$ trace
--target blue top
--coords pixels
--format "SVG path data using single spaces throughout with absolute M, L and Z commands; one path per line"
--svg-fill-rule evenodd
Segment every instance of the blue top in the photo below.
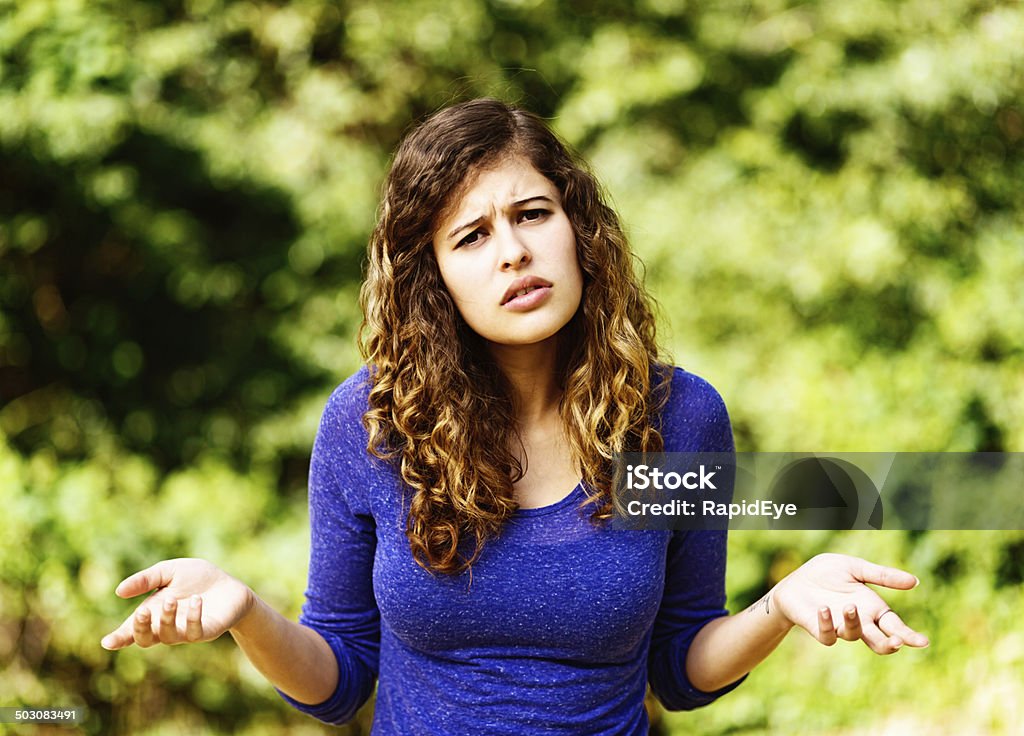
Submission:
M 649 726 L 643 703 L 647 681 L 666 709 L 677 710 L 703 706 L 737 686 L 741 680 L 711 694 L 694 689 L 684 672 L 688 646 L 704 623 L 725 614 L 726 531 L 633 531 L 596 528 L 587 520 L 594 506 L 577 511 L 586 494 L 582 483 L 553 505 L 516 511 L 499 538 L 486 544 L 471 572 L 454 577 L 429 574 L 414 561 L 405 532 L 404 485 L 396 469 L 366 452 L 367 434 L 361 423 L 370 390 L 365 366 L 333 392 L 323 413 L 311 460 L 309 495 L 312 538 L 308 587 L 300 622 L 320 632 L 337 656 L 340 682 L 325 702 L 310 706 L 280 694 L 298 709 L 329 723 L 348 722 L 372 693 L 379 674 L 372 733 L 376 735 L 505 734 L 646 734 Z M 727 409 L 717 391 L 701 378 L 676 367 L 661 426 L 666 452 L 735 451 Z

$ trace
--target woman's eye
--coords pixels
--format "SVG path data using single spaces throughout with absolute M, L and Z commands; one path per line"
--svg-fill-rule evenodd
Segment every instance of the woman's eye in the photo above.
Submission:
M 478 241 L 481 236 L 481 232 L 479 230 L 475 230 L 467 235 L 457 243 L 456 248 L 461 247 L 465 245 L 471 245 Z
M 547 210 L 541 209 L 529 209 L 531 210 L 526 210 L 520 213 L 520 218 L 525 221 L 535 221 L 541 219 L 547 212 Z

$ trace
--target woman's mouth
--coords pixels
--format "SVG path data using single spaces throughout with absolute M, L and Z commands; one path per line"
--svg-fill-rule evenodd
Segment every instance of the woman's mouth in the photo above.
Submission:
M 551 286 L 530 286 L 519 290 L 501 306 L 512 311 L 526 311 L 535 307 L 547 300 L 551 292 Z

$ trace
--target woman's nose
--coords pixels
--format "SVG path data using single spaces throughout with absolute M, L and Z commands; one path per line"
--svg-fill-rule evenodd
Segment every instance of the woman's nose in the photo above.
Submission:
M 501 260 L 501 271 L 514 270 L 530 262 L 531 257 L 529 249 L 513 230 L 504 233 L 499 236 L 500 245 L 499 256 Z

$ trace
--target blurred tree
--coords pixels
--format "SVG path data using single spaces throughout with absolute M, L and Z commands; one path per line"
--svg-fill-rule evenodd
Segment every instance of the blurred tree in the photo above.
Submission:
M 311 438 L 329 388 L 355 369 L 360 265 L 389 154 L 410 122 L 448 103 L 478 95 L 498 95 L 541 113 L 593 162 L 623 215 L 664 312 L 661 325 L 676 362 L 709 378 L 727 398 L 741 450 L 1024 450 L 1024 154 L 1024 12 L 1018 5 L 986 1 L 772 0 L 598 2 L 578 0 L 352 0 L 124 2 L 0 0 L 0 458 L 0 503 L 8 522 L 0 549 L 0 658 L 4 693 L 32 702 L 57 696 L 89 706 L 91 733 L 161 732 L 160 718 L 190 730 L 256 733 L 301 730 L 309 721 L 288 711 L 226 642 L 164 653 L 104 654 L 95 641 L 128 610 L 110 595 L 119 576 L 171 554 L 209 555 L 294 614 L 301 599 L 306 527 L 302 490 Z M 1021 537 L 1009 532 L 989 535 L 739 535 L 733 538 L 730 589 L 737 605 L 746 605 L 801 559 L 827 548 L 905 561 L 938 582 L 932 601 L 957 615 L 930 621 L 947 643 L 940 654 L 890 666 L 839 659 L 837 689 L 858 682 L 864 695 L 822 712 L 813 694 L 797 702 L 787 672 L 805 670 L 816 683 L 830 680 L 829 662 L 794 643 L 722 708 L 661 721 L 717 733 L 744 728 L 841 728 L 862 721 L 873 682 L 911 702 L 927 689 L 934 712 L 979 684 L 965 664 L 1000 643 L 1002 653 L 983 685 L 999 696 L 1001 675 L 1021 666 L 1019 642 L 1003 635 L 1020 603 Z M 1009 694 L 967 708 L 989 731 L 1014 722 Z M 368 729 L 369 707 L 351 732 Z

